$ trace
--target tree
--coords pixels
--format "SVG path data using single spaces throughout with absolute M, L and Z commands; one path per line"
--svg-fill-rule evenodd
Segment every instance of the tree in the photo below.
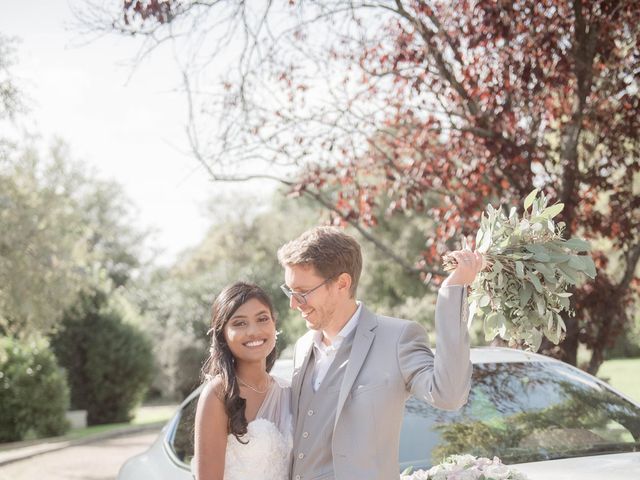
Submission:
M 60 327 L 51 340 L 52 348 L 63 367 L 67 370 L 71 392 L 71 407 L 87 410 L 87 420 L 90 425 L 131 421 L 133 411 L 142 399 L 151 380 L 153 365 L 151 342 L 127 315 L 114 301 L 114 294 L 102 288 L 95 288 L 81 293 L 74 305 L 65 312 Z
M 55 327 L 65 309 L 75 301 L 77 295 L 84 287 L 102 282 L 102 276 L 108 277 L 115 287 L 125 285 L 144 259 L 142 252 L 146 233 L 136 229 L 130 216 L 131 206 L 120 186 L 112 182 L 99 180 L 78 163 L 72 160 L 68 147 L 61 141 L 55 141 L 48 152 L 42 152 L 34 139 L 7 149 L 0 156 L 0 291 L 0 333 L 18 336 L 27 336 L 37 331 L 45 334 Z
M 596 251 L 598 278 L 575 290 L 576 317 L 565 318 L 567 338 L 557 349 L 547 345 L 545 352 L 575 365 L 579 342 L 592 350 L 588 371 L 596 373 L 605 352 L 624 328 L 640 289 L 637 267 L 640 256 L 639 135 L 640 109 L 638 72 L 640 4 L 632 0 L 514 1 L 479 0 L 437 1 L 300 1 L 276 8 L 272 2 L 198 2 L 174 0 L 151 2 L 128 0 L 109 28 L 145 36 L 145 52 L 166 41 L 202 35 L 204 50 L 189 56 L 204 61 L 184 67 L 190 112 L 189 138 L 195 155 L 215 181 L 272 178 L 290 186 L 292 191 L 316 199 L 333 213 L 335 222 L 351 224 L 392 259 L 427 280 L 442 273 L 439 264 L 452 239 L 475 232 L 481 212 L 488 202 L 516 205 L 536 185 L 565 205 L 566 234 L 585 236 L 598 247 L 609 241 L 612 252 Z M 383 214 L 402 215 L 416 211 L 436 221 L 419 262 L 404 257 L 376 237 L 376 226 Z M 204 95 L 198 68 L 211 61 L 231 41 L 240 61 L 213 95 Z M 217 121 L 218 142 L 201 140 Z M 619 259 L 619 269 L 608 267 L 613 256 Z
M 88 254 L 85 232 L 86 228 L 66 192 L 73 186 L 73 175 L 62 174 L 62 159 L 59 151 L 54 148 L 48 161 L 43 162 L 34 148 L 27 148 L 2 159 L 0 166 L 0 217 L 2 226 L 0 233 L 0 332 L 7 335 L 26 336 L 37 331 L 47 331 L 57 322 L 62 312 L 73 300 L 83 281 Z

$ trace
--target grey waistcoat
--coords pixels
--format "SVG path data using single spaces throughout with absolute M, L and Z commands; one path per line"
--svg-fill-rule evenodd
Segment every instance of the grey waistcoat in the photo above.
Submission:
M 332 451 L 330 447 L 332 439 L 339 393 L 350 354 L 354 336 L 354 330 L 343 342 L 317 391 L 313 392 L 313 375 L 315 364 L 315 352 L 313 348 L 302 382 L 297 419 L 295 418 L 293 462 L 291 479 L 296 480 L 329 479 L 334 478 Z

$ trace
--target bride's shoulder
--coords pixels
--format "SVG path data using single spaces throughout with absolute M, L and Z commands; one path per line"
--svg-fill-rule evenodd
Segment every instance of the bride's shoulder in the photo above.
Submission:
M 222 401 L 224 397 L 224 382 L 220 374 L 212 377 L 208 377 L 204 382 L 200 397 L 202 399 L 216 398 Z

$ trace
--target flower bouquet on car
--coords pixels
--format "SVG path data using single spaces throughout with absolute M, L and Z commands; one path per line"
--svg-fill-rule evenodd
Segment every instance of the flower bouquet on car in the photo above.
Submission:
M 428 470 L 418 470 L 413 472 L 408 469 L 400 475 L 400 480 L 502 480 L 528 480 L 525 475 L 508 466 L 503 464 L 498 457 L 494 457 L 492 460 L 484 457 L 478 458 L 471 455 L 452 455 L 439 464 Z
M 524 202 L 524 214 L 520 219 L 514 206 L 507 215 L 502 208 L 496 209 L 489 205 L 481 220 L 481 224 L 476 237 L 476 250 L 484 255 L 486 266 L 471 286 L 470 301 L 470 322 L 473 317 L 484 319 L 485 338 L 490 341 L 498 335 L 512 346 L 523 341 L 532 351 L 538 351 L 543 335 L 556 344 L 562 340 L 566 329 L 560 313 L 566 311 L 571 315 L 569 286 L 579 284 L 583 275 L 594 279 L 596 272 L 594 262 L 589 254 L 590 244 L 579 238 L 563 239 L 563 233 L 565 226 L 563 222 L 556 223 L 554 219 L 563 209 L 563 203 L 547 206 L 548 199 L 536 189 L 527 196 Z M 456 268 L 455 258 L 444 255 L 444 269 L 449 270 Z

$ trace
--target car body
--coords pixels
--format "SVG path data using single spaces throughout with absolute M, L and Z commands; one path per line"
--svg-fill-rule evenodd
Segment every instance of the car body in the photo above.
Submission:
M 449 455 L 465 453 L 492 458 L 496 456 L 534 480 L 606 479 L 610 480 L 640 478 L 640 405 L 595 377 L 562 362 L 540 355 L 511 349 L 509 348 L 472 348 L 471 357 L 474 367 L 472 387 L 467 404 L 457 412 L 442 411 L 412 397 L 406 405 L 400 441 L 400 470 L 410 467 L 427 468 Z M 189 465 L 193 452 L 193 423 L 199 388 L 185 400 L 148 451 L 127 461 L 121 469 L 117 480 L 188 480 L 192 478 Z M 273 374 L 291 378 L 292 361 L 278 360 Z

